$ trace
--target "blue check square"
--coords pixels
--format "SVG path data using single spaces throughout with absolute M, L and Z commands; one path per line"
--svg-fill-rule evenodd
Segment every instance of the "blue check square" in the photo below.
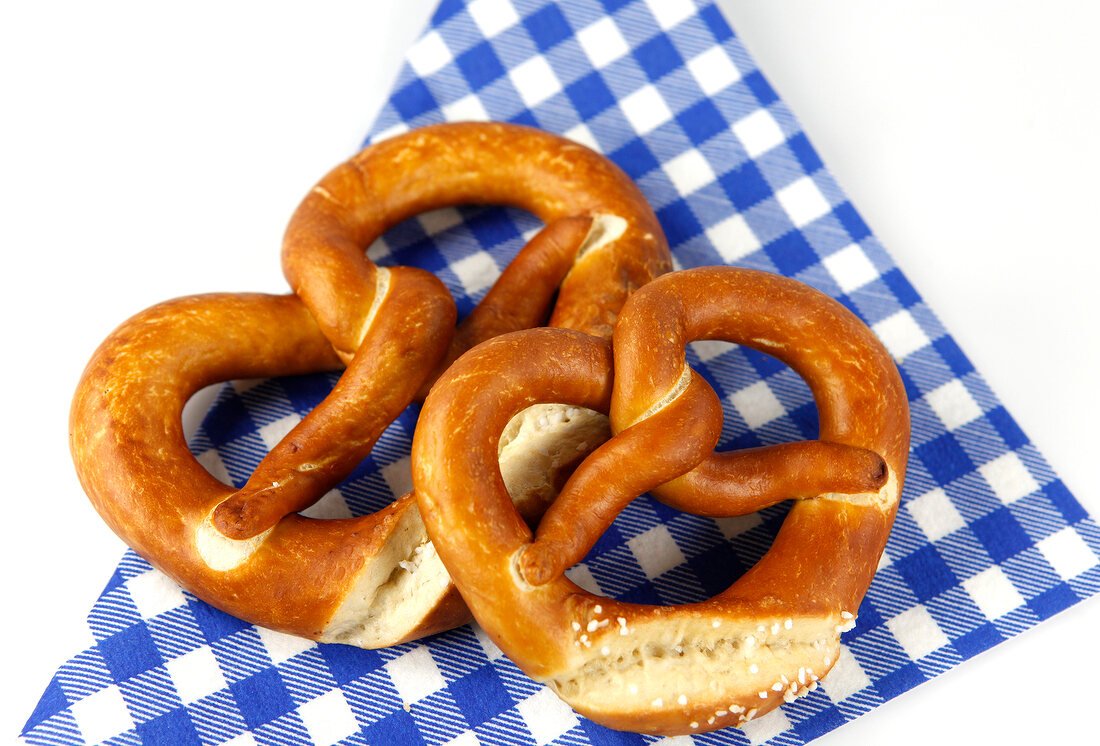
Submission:
M 738 210 L 742 212 L 770 197 L 773 193 L 771 188 L 758 166 L 753 161 L 749 161 L 719 177 L 719 183 L 732 204 Z
M 1008 508 L 1000 508 L 972 522 L 972 529 L 994 561 L 999 564 L 1030 547 L 1033 542 Z
M 917 456 L 939 484 L 948 484 L 965 475 L 974 471 L 975 465 L 965 450 L 954 436 L 949 433 L 945 433 L 940 436 L 919 446 L 915 450 Z
M 697 146 L 709 140 L 716 135 L 727 130 L 729 126 L 725 119 L 711 100 L 703 99 L 677 115 L 675 119 L 693 144 Z
M 514 706 L 515 702 L 501 681 L 491 662 L 458 679 L 451 684 L 450 690 L 470 727 L 476 727 Z
M 896 562 L 897 570 L 905 580 L 909 588 L 914 594 L 918 602 L 922 603 L 958 585 L 958 579 L 933 545 L 927 545 Z
M 563 41 L 572 37 L 573 31 L 565 16 L 557 5 L 548 5 L 536 11 L 523 20 L 523 24 L 540 52 L 545 52 Z
M 599 71 L 592 71 L 566 87 L 564 91 L 583 120 L 590 120 L 603 111 L 615 105 L 616 101 L 614 95 L 607 85 Z
M 487 41 L 483 41 L 457 56 L 455 62 L 462 71 L 465 78 L 472 89 L 477 91 L 505 75 L 507 71 L 496 54 L 491 43 Z
M 100 641 L 98 647 L 103 659 L 116 683 L 123 681 L 162 665 L 163 659 L 153 639 L 144 623 L 138 623 Z
M 233 683 L 229 687 L 239 708 L 244 721 L 250 729 L 254 729 L 275 719 L 294 709 L 294 704 L 290 697 L 278 671 L 274 668 L 270 668 Z
M 200 746 L 203 742 L 195 728 L 185 708 L 178 708 L 136 726 L 136 730 L 143 746 Z

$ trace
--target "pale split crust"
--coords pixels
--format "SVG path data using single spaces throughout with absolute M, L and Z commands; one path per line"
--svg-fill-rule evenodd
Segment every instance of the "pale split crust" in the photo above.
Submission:
M 202 599 L 249 622 L 308 638 L 375 648 L 455 627 L 470 617 L 427 537 L 415 500 L 409 494 L 373 515 L 344 520 L 316 520 L 297 515 L 352 471 L 388 424 L 462 351 L 491 335 L 543 322 L 553 305 L 552 323 L 607 336 L 628 293 L 671 267 L 666 244 L 653 212 L 631 181 L 609 161 L 580 145 L 530 128 L 484 122 L 432 126 L 371 146 L 328 174 L 306 197 L 290 221 L 283 249 L 284 270 L 299 297 L 234 294 L 195 296 L 159 304 L 124 323 L 97 350 L 80 381 L 70 413 L 70 441 L 76 469 L 90 500 L 109 525 L 136 551 Z M 454 304 L 441 282 L 421 270 L 402 266 L 379 271 L 365 256 L 365 248 L 389 227 L 422 211 L 466 203 L 514 205 L 529 210 L 548 223 L 503 273 L 483 302 L 456 331 Z M 348 366 L 332 394 L 278 444 L 240 491 L 218 482 L 190 455 L 180 426 L 183 405 L 193 393 L 212 382 L 339 369 Z M 529 518 L 534 521 L 580 458 L 609 435 L 606 417 L 559 404 L 519 417 L 513 444 L 501 452 L 500 463 Z
M 530 676 L 549 685 L 578 712 L 611 728 L 662 734 L 696 733 L 744 723 L 815 687 L 840 656 L 840 633 L 850 627 L 885 546 L 905 477 L 909 427 L 907 400 L 895 364 L 870 331 L 841 305 L 795 281 L 769 274 L 730 268 L 710 268 L 667 274 L 631 296 L 616 327 L 614 356 L 607 342 L 570 331 L 542 329 L 512 334 L 489 341 L 461 358 L 428 396 L 413 443 L 413 484 L 430 537 L 481 627 Z M 862 452 L 867 449 L 885 464 L 886 473 L 858 477 L 877 486 L 870 491 L 840 490 L 807 496 L 798 492 L 805 464 L 780 480 L 798 496 L 768 553 L 729 588 L 706 602 L 667 607 L 623 603 L 588 593 L 559 574 L 546 583 L 530 583 L 524 561 L 550 522 L 587 526 L 586 510 L 602 509 L 600 493 L 572 494 L 570 485 L 589 468 L 582 464 L 551 509 L 534 534 L 515 512 L 495 464 L 496 438 L 513 414 L 538 401 L 561 401 L 610 413 L 615 443 L 639 415 L 671 418 L 691 387 L 671 396 L 684 375 L 683 344 L 695 338 L 719 338 L 765 350 L 792 366 L 808 382 L 818 404 L 822 445 L 806 444 L 806 453 L 840 460 L 834 480 L 847 485 L 849 463 L 863 465 Z M 606 473 L 605 486 L 668 455 L 651 448 L 618 463 L 619 473 Z M 709 506 L 707 496 L 687 493 L 677 499 L 695 512 L 712 514 L 740 498 L 726 495 Z M 653 329 L 658 308 L 673 308 L 674 335 Z M 651 415 L 655 401 L 668 404 Z

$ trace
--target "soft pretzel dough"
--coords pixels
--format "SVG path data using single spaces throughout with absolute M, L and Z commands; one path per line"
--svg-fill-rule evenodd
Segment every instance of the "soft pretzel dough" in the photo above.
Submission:
M 374 515 L 345 520 L 313 520 L 297 514 L 335 486 L 368 454 L 385 427 L 465 349 L 502 332 L 551 321 L 607 336 L 628 293 L 670 267 L 667 247 L 654 214 L 632 182 L 607 159 L 573 142 L 530 128 L 488 122 L 431 126 L 370 146 L 325 176 L 307 195 L 289 222 L 283 249 L 284 270 L 298 296 L 223 295 L 190 297 L 160 304 L 123 323 L 97 350 L 80 381 L 71 410 L 70 441 L 77 472 L 93 504 L 116 533 L 156 566 L 211 604 L 256 624 L 315 639 L 377 648 L 456 626 L 469 617 L 425 532 L 416 503 L 408 494 Z M 514 205 L 529 210 L 548 224 L 503 271 L 499 280 L 456 331 L 454 302 L 436 277 L 411 267 L 377 268 L 365 257 L 365 248 L 393 224 L 425 210 L 467 203 Z M 288 375 L 337 368 L 348 365 L 332 393 L 268 454 L 240 490 L 219 483 L 195 461 L 184 442 L 180 422 L 184 402 L 201 387 L 231 378 Z M 576 463 L 610 434 L 605 416 L 552 404 L 518 419 L 513 444 L 500 453 L 500 467 L 509 477 L 523 513 L 534 522 Z
M 413 484 L 430 537 L 478 622 L 499 647 L 533 678 L 546 683 L 582 714 L 609 727 L 662 734 L 698 733 L 745 722 L 814 687 L 838 659 L 841 632 L 850 627 L 882 553 L 898 503 L 908 452 L 908 406 L 897 369 L 874 335 L 840 304 L 792 279 L 722 266 L 667 274 L 638 291 L 625 305 L 614 334 L 614 355 L 605 340 L 565 330 L 539 329 L 497 337 L 468 352 L 452 366 L 427 398 L 413 444 Z M 728 484 L 720 495 L 683 486 L 674 499 L 683 507 L 702 514 L 733 514 L 775 502 L 779 492 L 798 497 L 766 555 L 728 589 L 707 601 L 668 607 L 626 603 L 589 594 L 560 573 L 585 554 L 625 501 L 707 461 L 718 435 L 709 420 L 718 401 L 695 374 L 687 374 L 682 346 L 690 340 L 714 338 L 764 348 L 804 376 L 817 402 L 822 441 L 778 446 L 720 464 Z M 547 399 L 610 412 L 615 437 L 595 451 L 573 474 L 533 534 L 513 508 L 496 465 L 496 439 L 514 412 Z M 784 468 L 760 490 L 752 471 L 761 465 Z M 782 459 L 793 445 L 798 463 L 788 469 Z

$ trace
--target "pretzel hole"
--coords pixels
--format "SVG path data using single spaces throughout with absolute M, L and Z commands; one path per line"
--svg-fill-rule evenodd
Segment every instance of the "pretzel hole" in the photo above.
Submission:
M 425 268 L 438 275 L 454 297 L 460 321 L 468 315 L 524 245 L 546 225 L 531 213 L 516 208 L 479 205 L 460 205 L 427 211 L 397 223 L 366 249 L 366 256 L 378 266 L 408 265 Z M 445 255 L 447 264 L 440 260 Z
M 580 562 L 566 570 L 565 575 L 589 592 L 635 602 L 673 605 L 706 600 L 728 588 L 768 550 L 790 507 L 789 500 L 776 501 L 743 517 L 700 517 L 667 505 L 648 492 L 628 504 Z M 818 430 L 817 410 L 809 387 L 795 371 L 773 357 L 737 344 L 707 341 L 689 344 L 686 361 L 718 392 L 723 412 L 723 432 L 716 450 L 725 451 L 768 446 L 816 438 Z M 630 574 L 635 585 L 620 596 L 614 589 L 623 587 L 611 577 L 622 554 L 603 557 L 608 548 L 626 545 L 642 577 Z
M 318 373 L 305 375 L 231 381 L 208 387 L 191 398 L 185 409 L 185 427 L 190 448 L 197 461 L 213 476 L 233 489 L 241 489 L 273 446 L 328 395 L 339 379 L 339 373 Z M 314 503 L 298 512 L 304 516 L 317 519 L 340 519 L 369 514 L 380 510 L 411 489 L 411 476 L 407 454 L 420 407 L 414 404 L 406 408 L 382 434 L 374 451 L 334 488 L 316 496 Z M 299 464 L 297 469 L 309 471 L 311 464 Z
M 705 601 L 726 590 L 762 557 L 770 547 L 790 508 L 788 501 L 747 516 L 728 518 L 712 518 L 692 515 L 672 509 L 647 493 L 633 500 L 619 515 L 581 561 L 565 570 L 564 576 L 583 589 L 595 595 L 631 603 L 674 606 Z
M 795 371 L 775 357 L 754 349 L 721 340 L 696 340 L 687 345 L 687 363 L 717 391 L 723 407 L 723 431 L 717 450 L 732 450 L 771 445 L 801 440 L 813 440 L 819 437 L 819 423 L 817 410 L 810 387 Z

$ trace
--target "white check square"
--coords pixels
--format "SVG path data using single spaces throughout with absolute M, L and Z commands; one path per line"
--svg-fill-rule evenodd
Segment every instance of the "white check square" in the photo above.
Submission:
M 1029 472 L 1026 466 L 1015 452 L 1009 452 L 981 466 L 977 469 L 1003 504 L 1010 504 L 1024 497 L 1038 489 L 1039 485 Z
M 706 236 L 715 249 L 726 262 L 731 264 L 761 248 L 760 242 L 743 216 L 739 214 L 735 214 L 706 229 Z
M 512 3 L 508 0 L 472 0 L 467 7 L 468 12 L 486 39 L 490 38 L 519 23 L 520 19 Z
M 776 192 L 776 198 L 796 227 L 803 227 L 826 214 L 831 210 L 831 206 L 811 177 L 805 176 Z
M 785 414 L 786 410 L 765 381 L 760 381 L 733 393 L 729 397 L 730 401 L 736 408 L 750 429 L 756 429 Z
M 509 76 L 518 93 L 528 108 L 533 108 L 562 90 L 561 84 L 547 60 L 541 56 L 536 56 L 527 60 L 511 70 Z
M 445 682 L 437 664 L 426 647 L 420 646 L 386 663 L 385 667 L 398 694 L 406 705 L 411 705 L 445 687 Z
M 762 717 L 751 720 L 739 726 L 746 736 L 752 746 L 764 743 L 790 729 L 791 723 L 781 709 L 776 709 Z
M 367 257 L 373 261 L 377 262 L 386 257 L 392 255 L 392 248 L 386 240 L 384 236 L 380 236 L 373 241 L 368 247 L 366 251 Z
M 73 703 L 69 709 L 87 744 L 98 744 L 122 733 L 134 727 L 134 723 L 122 694 L 117 686 L 109 685 L 103 689 Z
M 228 684 L 222 672 L 212 649 L 207 644 L 164 663 L 165 667 L 183 704 L 190 704 L 225 688 Z
M 528 728 L 536 744 L 543 746 L 557 739 L 579 723 L 578 719 L 574 711 L 549 689 L 544 687 L 534 694 L 518 703 L 516 709 Z
M 925 398 L 929 405 L 944 424 L 947 430 L 953 431 L 974 420 L 981 416 L 981 408 L 970 394 L 962 380 L 954 379 L 949 382 L 926 394 Z
M 220 454 L 216 448 L 210 448 L 196 456 L 196 459 L 202 467 L 216 479 L 227 485 L 233 484 L 233 480 Z
M 733 63 L 724 49 L 719 46 L 714 46 L 686 62 L 687 66 L 705 95 L 710 96 L 724 89 L 737 82 L 741 77 L 740 72 Z
M 852 243 L 824 258 L 822 262 L 826 269 L 834 279 L 843 292 L 850 292 L 876 279 L 880 274 L 866 254 L 858 244 Z
M 584 564 L 579 564 L 566 570 L 565 574 L 568 579 L 585 590 L 596 595 L 603 595 L 604 593 L 588 566 Z
M 264 444 L 268 450 L 272 449 L 301 421 L 301 417 L 296 414 L 290 414 L 259 427 L 258 432 Z
M 311 505 L 301 510 L 300 514 L 310 518 L 325 520 L 344 519 L 353 517 L 353 512 L 339 489 L 335 488 L 325 493 L 321 498 Z
M 929 540 L 934 542 L 965 526 L 965 521 L 942 488 L 935 488 L 909 501 L 906 505 L 907 509 Z
M 908 311 L 903 309 L 873 325 L 872 329 L 893 356 L 900 360 L 928 345 L 931 341 L 916 321 Z
M 936 622 L 924 605 L 918 605 L 888 620 L 886 626 L 910 658 L 915 661 L 928 655 L 948 643 L 949 639 Z
M 1047 561 L 1063 580 L 1067 581 L 1090 569 L 1098 564 L 1098 558 L 1077 532 L 1071 527 L 1067 527 L 1037 543 L 1037 547 Z
M 445 120 L 452 122 L 467 121 L 488 121 L 490 117 L 478 96 L 472 93 L 460 99 L 442 107 Z
M 654 17 L 661 29 L 668 30 L 690 17 L 697 11 L 693 0 L 647 0 L 648 5 Z
M 441 35 L 436 30 L 432 30 L 420 38 L 409 50 L 407 56 L 408 61 L 419 77 L 426 77 L 445 67 L 453 58 Z
M 379 470 L 395 498 L 400 497 L 413 490 L 411 471 L 411 456 L 404 456 L 384 466 Z
M 649 579 L 654 579 L 685 562 L 685 557 L 665 525 L 658 525 L 643 532 L 629 539 L 627 543 L 640 567 Z
M 778 123 L 767 109 L 760 109 L 734 123 L 731 127 L 734 133 L 744 146 L 748 155 L 754 158 L 783 143 L 786 138 Z
M 582 122 L 565 132 L 564 136 L 568 139 L 590 148 L 597 152 L 602 152 L 599 144 L 596 138 L 587 125 Z
M 625 97 L 620 103 L 620 107 L 632 127 L 641 135 L 647 134 L 671 119 L 672 113 L 654 85 L 647 85 Z
M 314 641 L 261 627 L 255 627 L 263 645 L 272 661 L 276 665 L 284 663 L 297 655 L 316 646 Z
M 126 581 L 125 586 L 141 617 L 147 620 L 185 604 L 187 598 L 176 582 L 157 570 L 150 570 Z
M 450 207 L 424 212 L 417 217 L 418 222 L 427 235 L 434 236 L 463 223 L 463 216 L 456 208 Z
M 611 16 L 604 17 L 579 31 L 576 38 L 594 68 L 600 69 L 629 53 L 629 47 Z
M 372 143 L 380 142 L 391 138 L 409 131 L 410 128 L 408 124 L 402 121 L 394 124 L 370 138 Z
M 298 709 L 298 713 L 314 746 L 331 746 L 358 732 L 360 727 L 348 702 L 341 689 L 334 689 L 304 703 Z
M 492 285 L 500 275 L 500 269 L 490 255 L 484 251 L 480 251 L 451 263 L 451 270 L 457 275 L 467 294 L 472 296 Z
M 870 678 L 862 668 L 855 657 L 847 646 L 842 645 L 839 656 L 833 667 L 821 683 L 830 699 L 838 703 L 854 695 L 871 684 Z
M 715 181 L 716 176 L 706 158 L 697 149 L 691 149 L 677 156 L 666 163 L 663 168 L 679 194 L 686 196 Z
M 482 746 L 476 735 L 473 731 L 465 731 L 444 744 L 444 746 Z
M 706 363 L 733 349 L 734 345 L 723 340 L 698 340 L 690 343 L 690 347 L 698 357 L 700 361 Z
M 1025 600 L 1002 569 L 998 566 L 992 566 L 974 576 L 963 581 L 962 585 L 984 616 L 990 620 L 997 619 L 1024 604 Z

